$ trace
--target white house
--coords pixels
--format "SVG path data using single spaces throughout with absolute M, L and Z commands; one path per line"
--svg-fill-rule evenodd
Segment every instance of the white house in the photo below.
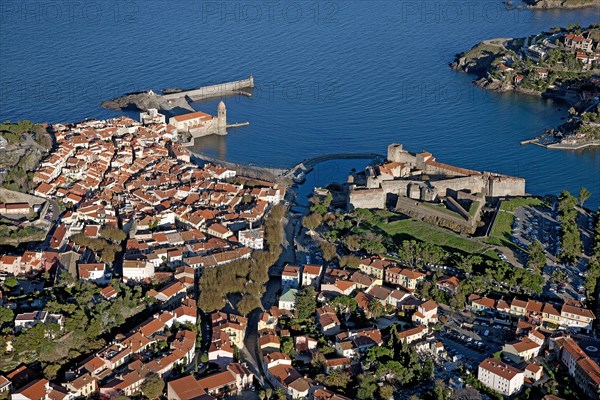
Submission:
M 300 282 L 300 267 L 291 265 L 286 265 L 283 270 L 281 280 L 283 288 L 294 288 L 299 286 Z
M 238 240 L 240 244 L 246 247 L 257 250 L 262 250 L 264 247 L 264 229 L 253 229 L 251 230 L 247 230 L 239 231 L 238 236 Z
M 297 289 L 291 288 L 290 288 L 281 295 L 279 301 L 278 306 L 280 309 L 293 310 L 295 309 L 295 304 L 297 293 Z
M 130 280 L 137 281 L 141 281 L 147 279 L 151 279 L 154 277 L 155 269 L 154 264 L 145 260 L 125 260 L 123 263 L 123 280 L 126 282 Z
M 495 358 L 487 358 L 479 364 L 478 375 L 478 379 L 486 386 L 504 395 L 509 396 L 519 391 L 522 387 L 524 383 L 524 372 L 509 365 Z

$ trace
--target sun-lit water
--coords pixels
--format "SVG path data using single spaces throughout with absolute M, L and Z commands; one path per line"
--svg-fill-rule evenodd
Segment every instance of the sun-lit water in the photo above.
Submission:
M 576 21 L 584 25 L 600 21 L 598 9 L 567 11 L 506 11 L 500 1 L 451 2 L 445 1 L 297 1 L 284 2 L 236 1 L 106 1 L 99 2 L 45 1 L 3 1 L 0 7 L 0 118 L 14 120 L 25 118 L 41 122 L 76 121 L 88 117 L 103 118 L 119 114 L 99 107 L 101 101 L 130 91 L 194 86 L 254 76 L 257 87 L 253 97 L 227 97 L 229 121 L 249 121 L 251 126 L 232 130 L 226 138 L 208 138 L 198 141 L 196 149 L 235 161 L 286 167 L 309 156 L 335 152 L 384 152 L 388 143 L 399 142 L 411 151 L 430 150 L 439 160 L 468 167 L 527 177 L 527 190 L 535 194 L 558 193 L 563 187 L 575 192 L 583 185 L 592 191 L 591 205 L 600 205 L 600 151 L 566 152 L 519 145 L 519 141 L 558 124 L 567 106 L 538 98 L 512 94 L 494 94 L 471 86 L 471 77 L 447 68 L 454 55 L 486 38 L 523 36 Z M 193 105 L 199 110 L 215 113 L 218 100 Z

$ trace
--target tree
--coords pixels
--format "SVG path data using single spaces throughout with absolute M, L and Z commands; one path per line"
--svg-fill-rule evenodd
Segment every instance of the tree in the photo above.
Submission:
M 559 213 L 561 248 L 559 258 L 563 261 L 573 262 L 581 255 L 582 249 L 582 243 L 578 228 L 577 221 L 578 213 L 575 207 L 577 200 L 566 190 L 560 194 L 558 205 Z
M 340 266 L 347 267 L 355 269 L 359 268 L 360 264 L 361 261 L 359 257 L 352 255 L 346 255 L 341 257 L 340 262 Z
M 529 254 L 527 262 L 527 266 L 531 268 L 536 271 L 539 271 L 546 263 L 546 257 L 543 248 L 542 244 L 537 240 L 530 245 L 528 250 Z
M 327 261 L 331 261 L 337 254 L 337 250 L 335 244 L 334 244 L 324 241 L 320 243 L 320 248 L 323 255 L 324 260 Z
M 326 386 L 330 386 L 340 388 L 346 388 L 352 378 L 348 372 L 344 371 L 336 370 L 332 370 L 329 374 L 325 375 L 317 375 L 317 381 L 318 381 Z
M 18 282 L 16 278 L 11 276 L 7 277 L 6 278 L 3 285 L 8 291 L 9 291 L 18 286 Z
M 308 286 L 301 290 L 298 294 L 296 298 L 296 318 L 301 321 L 311 318 L 315 312 L 316 308 L 316 293 L 314 287 Z
M 358 376 L 360 381 L 358 390 L 356 394 L 359 400 L 371 400 L 375 397 L 375 393 L 378 387 L 376 383 L 376 378 L 372 375 L 365 375 L 367 374 Z
M 253 295 L 246 294 L 242 297 L 237 306 L 237 309 L 241 315 L 246 316 L 251 312 L 257 308 L 261 307 L 261 302 L 259 298 Z
M 14 317 L 14 313 L 10 308 L 4 307 L 0 307 L 0 327 L 7 323 L 11 323 L 12 322 Z
M 154 399 L 160 397 L 163 393 L 165 385 L 164 380 L 157 374 L 153 373 L 146 377 L 146 378 L 141 385 L 140 389 L 144 395 L 150 399 Z
M 385 310 L 384 307 L 379 300 L 378 300 L 374 298 L 369 301 L 368 306 L 368 310 L 372 317 L 374 318 L 378 318 L 383 314 Z
M 449 400 L 450 398 L 451 391 L 445 386 L 444 382 L 438 379 L 437 379 L 434 384 L 433 395 L 435 400 Z
M 394 390 L 393 386 L 383 384 L 379 389 L 379 393 L 380 397 L 384 400 L 388 400 L 393 398 Z
M 354 235 L 349 235 L 343 238 L 343 243 L 351 252 L 355 252 L 361 249 L 361 239 L 359 235 L 358 235 L 352 234 Z
M 295 354 L 295 351 L 293 339 L 290 337 L 281 337 L 280 341 L 282 342 L 280 344 L 281 348 L 281 352 L 293 358 Z
M 557 283 L 564 282 L 564 279 L 565 281 L 567 274 L 562 270 L 557 268 L 553 271 L 552 275 L 552 279 Z
M 458 268 L 460 269 L 468 276 L 472 273 L 473 269 L 473 266 L 481 264 L 483 260 L 481 256 L 475 255 L 468 255 L 466 256 L 461 256 L 458 264 Z
M 126 239 L 127 235 L 124 231 L 115 226 L 107 225 L 101 229 L 100 234 L 103 238 L 116 243 L 120 243 Z
M 320 214 L 316 213 L 311 213 L 304 217 L 302 221 L 302 225 L 310 231 L 314 231 L 317 227 L 321 225 L 322 221 L 322 217 Z
M 581 187 L 579 193 L 578 197 L 578 201 L 580 206 L 583 207 L 585 202 L 591 197 L 591 193 L 584 187 Z
M 50 364 L 44 368 L 44 376 L 49 380 L 53 380 L 57 377 L 59 369 L 60 369 L 61 365 L 59 364 Z
M 353 298 L 349 296 L 345 295 L 340 295 L 331 300 L 331 304 L 340 312 L 346 312 L 346 313 L 355 311 L 357 307 L 357 301 Z
M 362 208 L 358 208 L 353 211 L 352 215 L 357 224 L 356 226 L 359 227 L 361 223 L 370 219 L 372 214 L 370 210 Z
M 380 361 L 393 358 L 394 354 L 393 350 L 390 349 L 384 346 L 373 346 L 367 351 L 367 355 L 366 360 L 372 362 L 376 361 Z

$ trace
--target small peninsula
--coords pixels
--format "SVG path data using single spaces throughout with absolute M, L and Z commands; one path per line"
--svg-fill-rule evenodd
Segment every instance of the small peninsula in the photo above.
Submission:
M 572 9 L 590 7 L 598 7 L 599 5 L 598 0 L 523 0 L 523 3 L 525 3 L 527 8 L 534 9 Z
M 512 91 L 551 98 L 568 103 L 570 108 L 567 122 L 556 128 L 546 130 L 543 135 L 523 142 L 541 145 L 548 148 L 577 149 L 600 145 L 600 129 L 598 107 L 600 92 L 600 25 L 596 24 L 583 29 L 578 25 L 570 25 L 566 28 L 554 28 L 549 31 L 523 38 L 500 38 L 485 40 L 467 51 L 457 55 L 451 67 L 456 70 L 476 75 L 474 84 L 479 87 L 499 92 Z

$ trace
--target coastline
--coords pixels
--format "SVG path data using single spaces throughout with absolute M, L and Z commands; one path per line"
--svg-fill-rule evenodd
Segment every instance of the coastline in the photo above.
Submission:
M 546 149 L 553 150 L 583 150 L 592 149 L 600 146 L 600 141 L 592 141 L 585 143 L 576 143 L 572 144 L 559 142 L 555 143 L 547 144 L 541 143 L 538 137 L 531 139 L 527 139 L 520 142 L 521 145 L 532 144 Z
M 513 92 L 562 102 L 569 106 L 568 121 L 555 129 L 546 129 L 544 133 L 531 139 L 520 141 L 521 144 L 535 144 L 549 149 L 570 150 L 583 150 L 599 146 L 600 141 L 596 133 L 579 131 L 581 116 L 591 109 L 590 102 L 594 108 L 597 104 L 599 88 L 598 83 L 600 71 L 598 62 L 591 62 L 586 66 L 581 60 L 586 60 L 586 55 L 574 47 L 572 38 L 585 37 L 573 34 L 569 29 L 557 28 L 550 31 L 522 38 L 499 38 L 484 40 L 466 51 L 457 54 L 449 66 L 454 70 L 473 75 L 477 77 L 471 82 L 477 87 L 499 93 Z M 598 26 L 591 26 L 586 28 L 575 27 L 580 31 L 598 32 Z M 597 45 L 590 38 L 590 45 Z M 592 54 L 591 47 L 587 54 Z

